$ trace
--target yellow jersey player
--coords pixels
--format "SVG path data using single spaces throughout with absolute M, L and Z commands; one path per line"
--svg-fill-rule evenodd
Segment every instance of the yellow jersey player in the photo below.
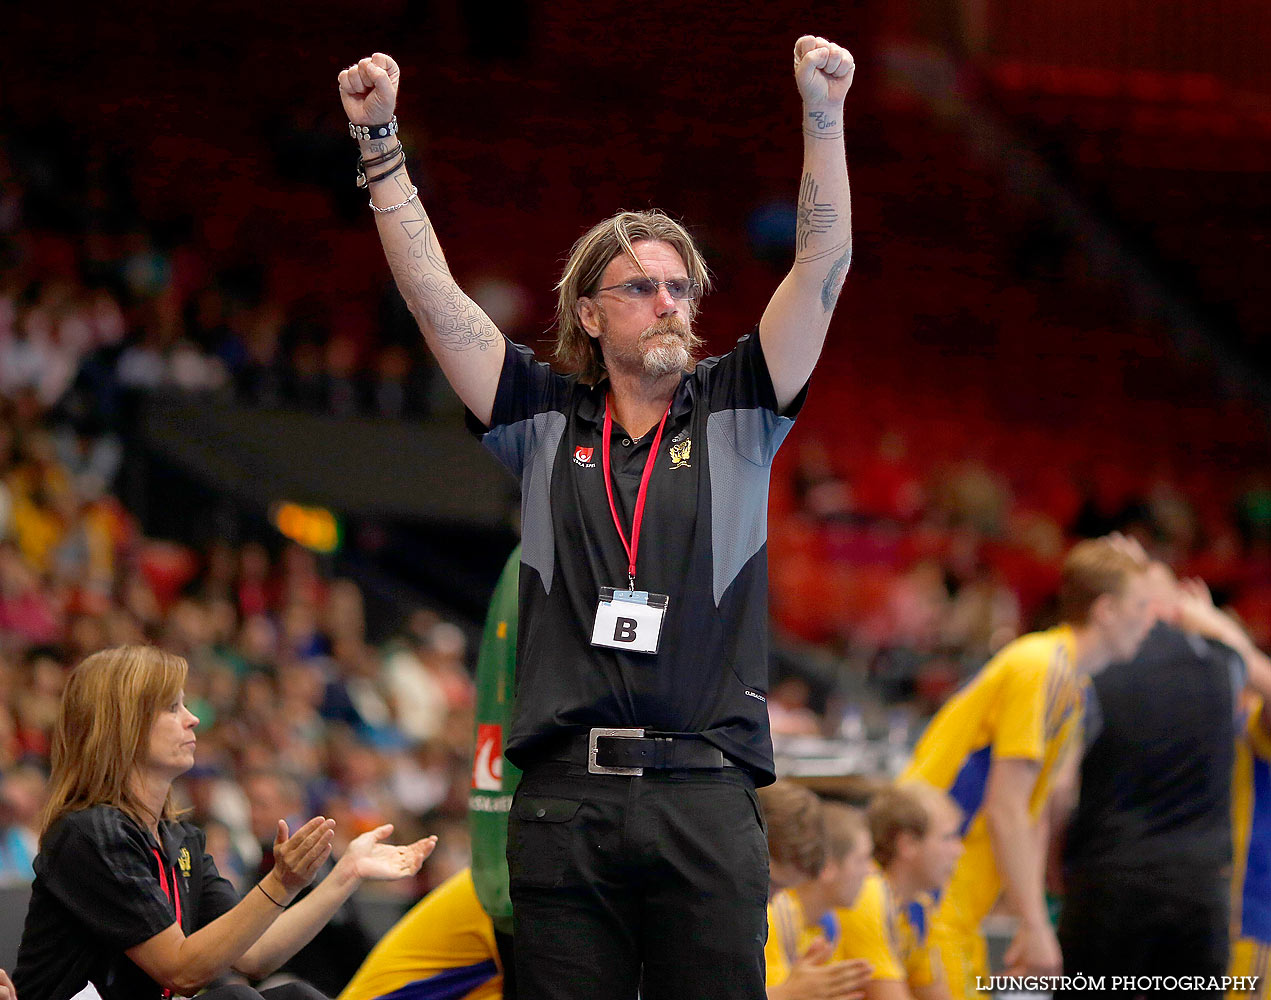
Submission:
M 977 976 L 987 980 L 987 949 L 980 924 L 1002 894 L 1019 925 L 1005 957 L 1008 973 L 1054 974 L 1062 969 L 1060 949 L 1044 903 L 1043 878 L 1047 830 L 1042 818 L 1055 770 L 1080 727 L 1086 676 L 1116 660 L 1131 658 L 1155 618 L 1143 571 L 1147 562 L 1116 538 L 1082 541 L 1069 552 L 1061 572 L 1060 627 L 1024 636 L 1005 647 L 941 708 L 922 735 L 903 778 L 921 780 L 947 791 L 963 811 L 964 852 L 933 916 L 931 931 L 953 997 L 975 998 Z
M 428 894 L 381 939 L 337 1000 L 474 1000 L 500 1000 L 503 995 L 503 976 L 494 935 L 494 924 L 478 900 L 470 868 L 463 869 Z
M 1254 698 L 1247 725 L 1237 745 L 1233 782 L 1233 820 L 1232 947 L 1230 975 L 1234 977 L 1257 977 L 1252 991 L 1231 994 L 1232 1000 L 1264 1000 L 1271 995 L 1271 822 L 1271 715 L 1262 699 Z
M 843 954 L 869 961 L 873 972 L 865 988 L 865 1000 L 946 1000 L 948 988 L 928 934 L 933 898 L 947 883 L 962 852 L 960 809 L 948 794 L 920 782 L 883 789 L 871 801 L 866 815 L 874 846 L 875 869 L 867 878 L 853 906 L 838 913 Z
M 852 905 L 869 870 L 872 847 L 868 828 L 859 812 L 841 804 L 826 801 L 822 806 L 824 851 L 820 872 L 774 894 L 768 908 L 768 938 L 765 948 L 767 1000 L 800 1000 L 813 996 L 840 997 L 859 990 L 871 973 L 867 962 L 845 961 L 835 908 Z

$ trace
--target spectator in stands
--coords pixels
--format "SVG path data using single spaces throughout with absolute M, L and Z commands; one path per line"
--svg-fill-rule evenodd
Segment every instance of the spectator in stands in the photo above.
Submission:
M 30 765 L 20 765 L 0 772 L 0 885 L 30 882 L 35 875 L 32 865 L 38 846 L 37 823 L 45 792 L 45 779 L 39 769 Z
M 446 687 L 431 664 L 430 642 L 426 635 L 436 617 L 428 612 L 416 612 L 411 621 L 427 615 L 429 623 L 407 629 L 402 642 L 394 644 L 387 657 L 385 679 L 398 727 L 413 741 L 424 743 L 437 738 L 441 733 L 449 707 Z
M 792 483 L 799 509 L 817 520 L 829 522 L 848 519 L 852 512 L 852 492 L 833 467 L 828 450 L 823 442 L 816 438 L 805 438 L 799 446 Z
M 811 691 L 810 686 L 804 678 L 796 675 L 788 675 L 773 684 L 768 695 L 768 710 L 771 730 L 773 737 L 794 735 L 811 736 L 820 735 L 821 725 L 819 717 L 809 706 Z
M 51 795 L 44 812 L 33 894 L 13 979 L 29 1000 L 72 996 L 91 981 L 104 1000 L 141 1000 L 160 997 L 165 989 L 189 996 L 232 968 L 261 977 L 290 956 L 325 924 L 364 878 L 394 879 L 413 875 L 436 844 L 431 837 L 402 848 L 385 843 L 392 827 L 380 827 L 353 840 L 331 873 L 302 902 L 288 906 L 329 858 L 334 822 L 315 816 L 292 835 L 285 820 L 277 821 L 273 867 L 241 901 L 205 852 L 203 833 L 178 819 L 171 793 L 172 781 L 193 766 L 197 720 L 184 705 L 185 660 L 151 647 L 123 647 L 91 655 L 71 673 L 54 741 Z M 243 999 L 259 995 L 240 985 L 213 988 L 206 997 Z M 293 998 L 314 997 L 312 986 L 293 984 L 265 992 Z

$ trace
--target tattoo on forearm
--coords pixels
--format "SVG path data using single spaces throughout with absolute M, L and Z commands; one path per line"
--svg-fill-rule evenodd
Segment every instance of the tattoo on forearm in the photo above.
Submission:
M 797 209 L 796 246 L 796 255 L 804 253 L 812 236 L 828 232 L 838 220 L 838 214 L 831 202 L 818 202 L 819 187 L 810 173 L 805 173 L 802 179 Z
M 815 111 L 808 114 L 809 124 L 804 125 L 803 132 L 811 137 L 821 139 L 830 139 L 841 138 L 844 134 L 841 122 L 837 118 L 833 118 L 825 112 Z
M 429 225 L 424 234 L 424 253 L 428 261 L 436 269 L 449 275 L 449 269 L 441 250 L 434 231 Z
M 483 312 L 462 290 L 451 276 L 434 231 L 421 206 L 413 201 L 401 211 L 410 215 L 399 223 L 411 242 L 404 253 L 386 251 L 389 264 L 408 307 L 419 322 L 433 332 L 437 347 L 451 351 L 464 351 L 475 347 L 484 351 L 499 338 L 498 331 Z M 398 182 L 409 194 L 409 186 L 402 177 Z
M 822 284 L 821 299 L 824 312 L 829 313 L 833 310 L 846 279 L 851 259 L 851 248 L 849 243 L 844 253 L 833 262 Z

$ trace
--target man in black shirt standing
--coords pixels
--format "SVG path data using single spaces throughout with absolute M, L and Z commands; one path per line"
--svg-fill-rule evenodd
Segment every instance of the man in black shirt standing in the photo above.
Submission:
M 1065 896 L 1059 931 L 1066 970 L 1091 975 L 1226 975 L 1228 947 L 1228 902 L 1231 856 L 1231 785 L 1239 697 L 1246 682 L 1266 688 L 1271 666 L 1231 619 L 1216 609 L 1202 585 L 1179 585 L 1168 568 L 1156 562 L 1148 571 L 1156 592 L 1159 619 L 1133 659 L 1094 675 L 1087 711 L 1087 749 L 1080 768 L 1080 794 L 1063 849 Z
M 559 285 L 557 358 L 574 371 L 562 377 L 507 340 L 454 282 L 394 138 L 398 66 L 380 52 L 340 73 L 340 96 L 356 137 L 381 239 L 399 288 L 482 441 L 521 480 L 523 529 L 515 713 L 505 747 L 507 758 L 524 771 L 509 821 L 508 850 L 519 994 L 531 998 L 732 998 L 763 998 L 767 852 L 754 786 L 774 780 L 767 710 L 766 508 L 771 462 L 801 403 L 851 259 L 850 206 L 844 143 L 843 103 L 854 73 L 851 54 L 822 37 L 804 36 L 794 44 L 794 73 L 802 100 L 803 168 L 794 263 L 752 332 L 725 356 L 694 364 L 692 321 L 708 278 L 689 233 L 661 212 L 623 212 L 594 227 L 575 247 Z

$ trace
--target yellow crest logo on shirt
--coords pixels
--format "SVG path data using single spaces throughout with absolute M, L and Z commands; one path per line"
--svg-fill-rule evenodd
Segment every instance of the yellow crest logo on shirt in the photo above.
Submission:
M 178 862 L 181 872 L 184 877 L 189 878 L 191 874 L 191 857 L 188 849 L 183 847 L 179 853 L 178 858 Z
M 691 438 L 687 438 L 680 442 L 671 444 L 669 452 L 673 463 L 671 468 L 674 469 L 689 467 L 689 461 L 691 449 Z

